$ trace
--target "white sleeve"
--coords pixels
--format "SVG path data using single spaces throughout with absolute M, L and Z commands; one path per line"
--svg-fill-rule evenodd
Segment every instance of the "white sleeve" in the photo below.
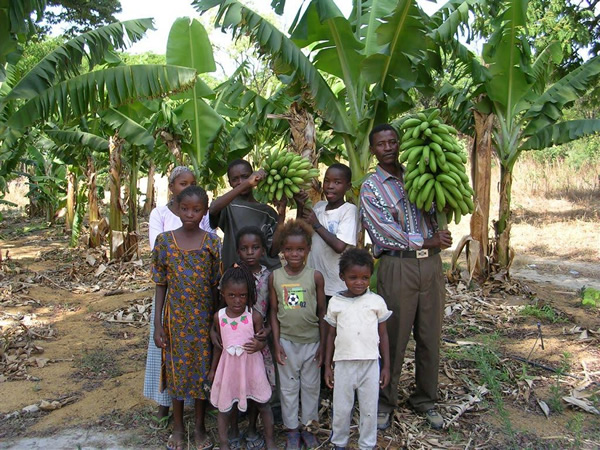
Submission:
M 207 212 L 202 218 L 199 227 L 203 230 L 210 233 L 216 233 L 216 231 L 210 226 L 209 213 Z
M 377 295 L 376 312 L 377 317 L 379 323 L 384 322 L 392 315 L 392 311 L 388 309 L 384 299 L 380 296 L 376 294 L 373 295 Z
M 154 208 L 151 213 L 149 220 L 149 239 L 150 249 L 153 250 L 155 242 L 157 237 L 160 233 L 164 232 L 164 223 L 163 218 L 160 214 L 158 208 Z
M 352 246 L 356 245 L 357 239 L 357 225 L 358 211 L 355 205 L 348 203 L 341 214 L 340 213 L 338 228 L 336 233 L 336 237 L 347 244 Z
M 326 314 L 323 319 L 330 325 L 335 328 L 337 327 L 337 318 L 338 312 L 335 308 L 335 297 L 331 299 L 330 299 Z

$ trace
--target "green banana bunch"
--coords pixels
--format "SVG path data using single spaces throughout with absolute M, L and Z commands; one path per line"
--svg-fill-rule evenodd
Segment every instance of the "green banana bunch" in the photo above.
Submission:
M 457 132 L 454 128 L 443 123 L 439 120 L 440 110 L 436 109 L 428 115 L 422 112 L 408 118 L 400 126 L 401 141 L 400 146 L 400 162 L 405 164 L 405 173 L 404 177 L 405 189 L 409 199 L 413 203 L 420 209 L 430 210 L 435 201 L 436 212 L 445 214 L 447 222 L 451 221 L 453 215 L 456 225 L 460 222 L 462 216 L 472 213 L 474 207 L 472 199 L 473 191 L 470 185 L 465 166 L 467 159 L 455 137 Z
M 281 200 L 284 196 L 290 199 L 302 189 L 309 188 L 311 179 L 320 175 L 319 169 L 313 167 L 310 161 L 298 154 L 282 150 L 276 150 L 266 157 L 264 168 L 267 174 L 266 178 L 260 181 L 257 188 L 259 198 L 266 201 Z

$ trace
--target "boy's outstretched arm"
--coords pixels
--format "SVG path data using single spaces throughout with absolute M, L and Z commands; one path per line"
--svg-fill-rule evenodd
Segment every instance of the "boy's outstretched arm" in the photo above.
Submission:
M 277 317 L 278 309 L 278 302 L 277 295 L 273 283 L 273 273 L 271 273 L 268 280 L 269 288 L 270 315 L 271 325 L 275 350 L 275 359 L 278 364 L 285 365 L 285 360 L 287 357 L 280 343 L 280 329 Z
M 380 388 L 384 388 L 389 384 L 390 380 L 390 367 L 389 344 L 389 339 L 388 335 L 386 321 L 378 323 L 379 343 L 379 347 L 381 359 L 380 382 Z
M 325 354 L 325 349 L 327 338 L 327 324 L 324 319 L 326 312 L 326 302 L 324 290 L 324 277 L 318 270 L 314 270 L 314 279 L 316 287 L 317 301 L 317 314 L 319 321 L 320 340 L 319 347 L 315 356 L 315 360 L 317 361 L 319 368 L 323 365 Z
M 214 223 L 218 223 L 218 218 L 222 210 L 226 207 L 241 193 L 250 188 L 256 187 L 260 181 L 266 177 L 266 173 L 263 168 L 252 173 L 249 178 L 240 183 L 240 184 L 223 195 L 214 200 L 211 204 L 209 210 L 211 221 L 211 227 Z
M 336 339 L 337 329 L 328 323 L 326 323 L 327 331 L 327 340 L 325 352 L 325 364 L 324 377 L 326 385 L 331 389 L 333 389 L 334 385 L 333 358 L 335 337 Z

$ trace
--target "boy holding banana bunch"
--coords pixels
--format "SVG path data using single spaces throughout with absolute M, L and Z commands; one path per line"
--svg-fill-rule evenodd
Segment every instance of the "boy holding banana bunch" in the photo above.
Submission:
M 261 262 L 270 270 L 280 267 L 281 265 L 278 255 L 279 249 L 276 233 L 279 225 L 283 225 L 285 218 L 286 203 L 285 199 L 277 203 L 277 212 L 271 206 L 259 202 L 254 198 L 253 191 L 260 181 L 266 178 L 266 173 L 262 168 L 254 172 L 250 163 L 242 159 L 236 159 L 229 164 L 227 172 L 228 181 L 232 189 L 222 196 L 214 200 L 209 209 L 210 224 L 212 228 L 220 228 L 224 234 L 222 253 L 222 259 L 223 267 L 230 267 L 238 258 L 236 246 L 236 236 L 239 230 L 247 226 L 256 226 L 264 233 L 268 247 Z
M 357 230 L 357 206 L 344 200 L 346 193 L 351 187 L 352 172 L 348 166 L 338 163 L 334 163 L 327 169 L 323 181 L 323 191 L 326 201 L 320 201 L 311 209 L 299 204 L 299 213 L 306 222 L 311 225 L 314 231 L 311 250 L 308 257 L 307 265 L 317 270 L 323 274 L 325 281 L 325 293 L 327 301 L 334 295 L 346 289 L 345 283 L 339 277 L 339 260 L 342 253 L 350 246 L 356 246 Z
M 390 426 L 390 416 L 398 402 L 398 383 L 408 340 L 412 331 L 416 342 L 415 361 L 416 388 L 407 401 L 417 412 L 424 413 L 426 419 L 433 428 L 442 428 L 444 418 L 434 409 L 437 395 L 441 330 L 443 316 L 445 289 L 440 250 L 451 246 L 453 240 L 449 231 L 438 229 L 432 210 L 422 210 L 409 200 L 405 192 L 404 179 L 405 169 L 399 161 L 399 138 L 395 129 L 389 124 L 375 126 L 369 136 L 370 150 L 378 162 L 376 169 L 363 183 L 360 194 L 361 219 L 372 240 L 374 257 L 380 258 L 377 280 L 377 293 L 383 297 L 393 314 L 386 322 L 389 336 L 391 380 L 388 386 L 380 391 L 378 410 L 378 428 L 384 429 Z

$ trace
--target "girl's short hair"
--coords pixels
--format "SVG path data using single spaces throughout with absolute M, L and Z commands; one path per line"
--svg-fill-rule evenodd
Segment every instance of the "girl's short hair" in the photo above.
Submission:
M 246 284 L 248 289 L 247 304 L 249 311 L 253 308 L 256 302 L 257 297 L 256 290 L 255 278 L 252 272 L 246 264 L 242 262 L 237 262 L 227 269 L 221 278 L 219 287 L 221 292 L 230 283 Z
M 301 219 L 297 219 L 293 220 L 288 220 L 283 226 L 279 238 L 279 243 L 281 247 L 287 238 L 291 236 L 303 236 L 306 240 L 308 246 L 312 246 L 312 235 L 313 231 L 308 223 Z
M 169 185 L 172 185 L 174 182 L 180 175 L 190 173 L 195 179 L 195 175 L 193 171 L 189 168 L 185 166 L 176 166 L 171 172 L 169 176 L 168 181 Z
M 202 187 L 195 185 L 188 186 L 182 191 L 177 195 L 176 199 L 179 204 L 185 198 L 197 196 L 205 207 L 209 206 L 208 205 L 208 197 L 206 191 Z
M 368 267 L 372 275 L 374 268 L 374 263 L 373 258 L 369 252 L 364 249 L 355 248 L 351 248 L 343 252 L 340 258 L 339 262 L 339 266 L 340 274 L 344 274 L 346 270 L 353 266 Z
M 267 249 L 267 245 L 265 236 L 261 229 L 256 226 L 247 226 L 240 229 L 236 235 L 236 249 L 239 249 L 240 241 L 242 237 L 246 235 L 250 235 L 257 236 L 259 239 L 263 248 L 266 250 Z

